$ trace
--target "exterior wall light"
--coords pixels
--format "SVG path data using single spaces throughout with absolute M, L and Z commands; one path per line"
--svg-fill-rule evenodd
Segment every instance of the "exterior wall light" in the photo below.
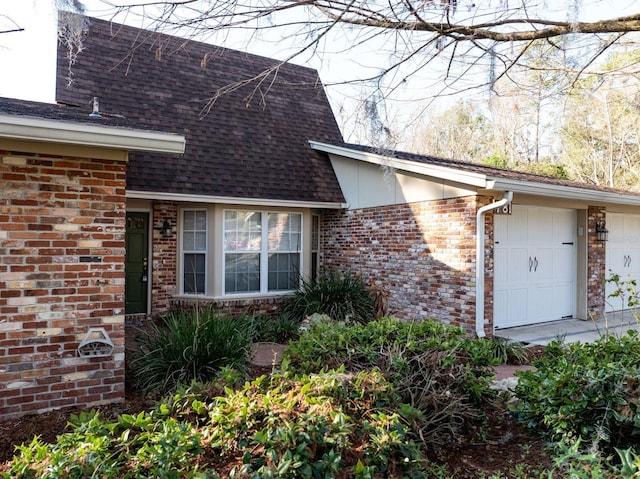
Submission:
M 172 228 L 170 222 L 166 219 L 165 219 L 162 226 L 161 231 L 163 236 L 166 237 L 170 237 L 172 234 Z
M 604 242 L 608 241 L 608 235 L 609 231 L 606 229 L 605 222 L 597 222 L 596 225 L 596 236 L 598 241 Z

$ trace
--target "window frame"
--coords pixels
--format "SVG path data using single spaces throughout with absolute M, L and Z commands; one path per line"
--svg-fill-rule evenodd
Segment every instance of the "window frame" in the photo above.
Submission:
M 298 274 L 299 278 L 304 270 L 305 254 L 305 215 L 302 211 L 282 210 L 272 210 L 253 208 L 222 208 L 221 231 L 222 243 L 220 248 L 222 253 L 221 258 L 221 293 L 223 297 L 271 296 L 282 295 L 293 292 L 297 288 L 278 290 L 269 290 L 269 255 L 273 253 L 294 254 L 298 255 L 299 270 Z M 234 252 L 226 250 L 226 220 L 227 212 L 259 213 L 261 217 L 261 242 L 260 249 L 256 251 L 259 255 L 260 275 L 259 281 L 260 289 L 256 291 L 239 291 L 227 292 L 226 287 L 226 276 L 227 254 Z M 287 250 L 283 251 L 270 251 L 269 246 L 269 216 L 274 215 L 280 215 L 284 214 L 297 216 L 299 220 L 299 234 L 298 251 Z
M 188 296 L 207 296 L 209 285 L 209 233 L 210 223 L 208 210 L 204 208 L 191 207 L 193 208 L 180 208 L 180 215 L 181 226 L 180 231 L 180 256 L 181 267 L 179 272 L 180 276 L 180 288 L 181 294 Z M 185 214 L 189 212 L 194 213 L 200 212 L 204 213 L 205 222 L 205 226 L 204 230 L 192 230 L 195 232 L 200 231 L 204 231 L 205 237 L 204 246 L 204 250 L 190 250 L 185 248 L 185 234 L 187 231 L 185 227 Z M 188 254 L 204 254 L 204 292 L 186 292 L 185 287 L 186 283 L 185 278 L 185 271 L 187 262 L 185 256 Z

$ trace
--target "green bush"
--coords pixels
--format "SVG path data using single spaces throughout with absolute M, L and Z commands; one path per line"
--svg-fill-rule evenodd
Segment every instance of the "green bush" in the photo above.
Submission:
M 142 413 L 138 415 L 121 415 L 116 422 L 103 422 L 95 411 L 71 418 L 71 431 L 59 436 L 55 444 L 47 444 L 35 437 L 31 443 L 18 447 L 18 453 L 10 464 L 10 472 L 2 476 L 7 478 L 83 478 L 98 477 L 103 479 L 129 477 L 172 478 L 219 477 L 216 475 L 198 475 L 198 468 L 190 463 L 203 449 L 201 442 L 202 434 L 193 426 L 170 417 L 159 420 L 153 415 Z
M 310 373 L 342 367 L 351 372 L 378 369 L 392 383 L 403 401 L 420 412 L 414 419 L 414 426 L 420 431 L 423 440 L 435 442 L 445 442 L 452 439 L 457 430 L 465 423 L 473 423 L 483 418 L 481 407 L 485 400 L 493 397 L 493 391 L 489 387 L 493 372 L 488 366 L 471 363 L 468 351 L 471 343 L 461 328 L 447 326 L 436 321 L 404 322 L 391 317 L 363 324 L 350 324 L 332 321 L 318 321 L 297 341 L 291 343 L 284 354 L 285 362 L 297 372 Z
M 528 354 L 525 346 L 518 342 L 503 338 L 492 337 L 492 338 L 479 339 L 468 342 L 467 350 L 471 360 L 474 364 L 487 365 L 514 364 L 524 364 L 528 359 Z
M 349 272 L 343 275 L 336 272 L 329 272 L 315 281 L 303 279 L 301 287 L 292 297 L 288 298 L 283 307 L 283 313 L 300 321 L 313 314 L 324 314 L 337 321 L 349 320 L 361 323 L 365 323 L 373 319 L 374 313 L 374 297 L 370 290 L 361 278 Z
M 302 479 L 339 477 L 368 478 L 378 477 L 419 478 L 443 477 L 442 470 L 425 460 L 400 407 L 399 399 L 394 389 L 379 372 L 371 371 L 355 374 L 333 371 L 328 373 L 297 377 L 282 375 L 264 376 L 235 391 L 228 389 L 224 395 L 213 398 L 207 396 L 205 386 L 183 389 L 157 406 L 155 410 L 137 415 L 124 415 L 114 422 L 103 422 L 95 413 L 76 420 L 71 432 L 59 436 L 56 444 L 45 444 L 36 439 L 31 444 L 22 446 L 10 465 L 10 472 L 2 477 L 82 477 L 215 478 L 219 477 Z
M 558 340 L 548 346 L 543 357 L 534 362 L 536 371 L 521 371 L 515 393 L 520 400 L 517 406 L 517 412 L 529 425 L 544 428 L 554 441 L 570 444 L 580 441 L 592 450 L 601 450 L 606 454 L 613 453 L 613 448 L 635 448 L 637 453 L 640 436 L 640 339 L 635 331 L 623 337 L 604 336 L 595 342 L 587 344 L 575 343 L 565 344 Z
M 243 371 L 248 362 L 251 343 L 254 336 L 254 319 L 247 316 L 233 317 L 215 311 L 209 306 L 202 306 L 191 309 L 177 308 L 159 319 L 139 340 L 140 352 L 131 363 L 135 386 L 145 392 L 159 391 L 164 392 L 174 390 L 177 385 L 198 381 L 205 382 L 214 379 L 222 367 L 227 366 Z
M 264 342 L 287 343 L 298 338 L 300 334 L 301 321 L 287 314 L 279 314 L 281 315 L 261 320 L 256 322 L 256 341 Z

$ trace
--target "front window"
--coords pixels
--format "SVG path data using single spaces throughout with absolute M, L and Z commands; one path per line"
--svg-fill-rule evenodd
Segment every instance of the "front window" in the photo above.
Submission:
M 207 244 L 207 214 L 205 210 L 184 210 L 183 215 L 182 248 L 183 252 L 183 286 L 185 294 L 204 294 L 206 290 L 206 266 Z
M 224 290 L 225 294 L 244 293 L 262 293 L 291 290 L 296 289 L 300 272 L 302 215 L 298 213 L 284 213 L 232 210 L 227 210 L 224 214 L 224 257 L 225 267 Z

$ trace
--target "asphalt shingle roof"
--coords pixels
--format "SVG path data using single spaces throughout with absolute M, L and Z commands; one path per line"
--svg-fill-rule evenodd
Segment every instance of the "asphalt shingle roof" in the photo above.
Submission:
M 83 48 L 71 69 L 72 81 L 69 87 L 67 51 L 62 44 L 58 48 L 56 101 L 89 111 L 92 98 L 99 97 L 100 111 L 107 122 L 114 118 L 133 122 L 140 127 L 185 135 L 187 144 L 184 157 L 138 152 L 131 153 L 127 176 L 127 190 L 195 195 L 320 202 L 344 202 L 343 196 L 327 155 L 310 149 L 308 139 L 341 143 L 342 137 L 316 70 L 285 63 L 260 83 L 252 82 L 218 97 L 208 115 L 201 115 L 208 101 L 218 90 L 234 83 L 248 80 L 278 65 L 277 61 L 258 56 L 90 18 L 88 31 L 83 41 Z
M 624 190 L 569 180 L 560 179 L 553 177 L 519 171 L 500 168 L 482 164 L 465 162 L 454 160 L 394 150 L 384 149 L 363 145 L 340 142 L 333 142 L 334 145 L 357 151 L 425 164 L 441 166 L 460 171 L 482 174 L 490 178 L 494 178 L 531 183 L 537 183 L 578 188 L 595 191 L 618 193 L 628 195 L 640 196 L 640 192 Z

